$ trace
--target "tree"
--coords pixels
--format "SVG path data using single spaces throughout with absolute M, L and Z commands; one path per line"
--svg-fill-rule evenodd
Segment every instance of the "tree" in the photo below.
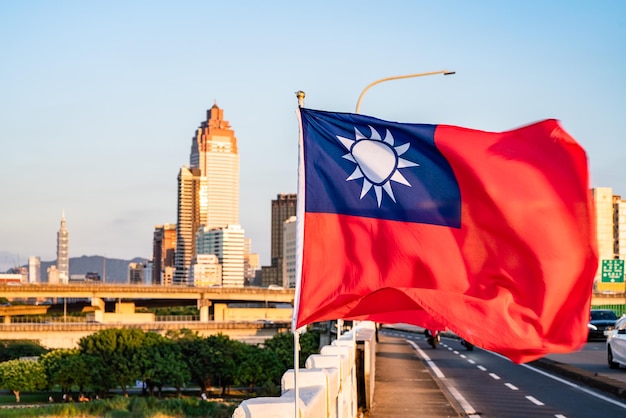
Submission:
M 47 376 L 48 385 L 59 385 L 63 392 L 71 392 L 72 387 L 78 387 L 79 392 L 82 392 L 84 388 L 91 385 L 93 368 L 89 363 L 87 356 L 83 355 L 76 349 L 56 349 L 42 356 L 40 360 Z
M 208 365 L 213 385 L 221 387 L 223 396 L 228 388 L 234 381 L 234 376 L 236 367 L 235 356 L 236 352 L 240 351 L 245 344 L 232 340 L 227 336 L 220 333 L 207 337 L 207 342 L 213 354 L 209 360 Z
M 212 376 L 211 367 L 213 352 L 206 339 L 198 337 L 180 339 L 175 342 L 180 348 L 191 375 L 191 380 L 199 386 L 202 392 L 205 392 L 207 387 L 211 385 L 211 380 Z
M 116 386 L 121 387 L 125 396 L 127 392 L 127 387 L 141 377 L 141 371 L 138 359 L 138 353 L 145 339 L 145 333 L 137 329 L 106 329 L 82 338 L 78 343 L 81 353 L 91 356 L 93 361 L 92 366 L 96 367 L 94 380 L 99 387 L 106 391 Z
M 37 357 L 49 352 L 46 348 L 42 347 L 38 342 L 29 340 L 5 340 L 0 342 L 0 363 L 9 360 L 18 359 L 24 357 Z
M 274 351 L 266 348 L 261 348 L 257 346 L 245 345 L 243 349 L 240 353 L 242 361 L 237 366 L 235 378 L 236 383 L 248 386 L 250 393 L 255 386 L 271 384 L 278 385 L 285 370 L 282 363 Z
M 146 338 L 142 347 L 138 353 L 138 359 L 142 372 L 142 379 L 146 382 L 150 395 L 154 395 L 154 388 L 158 386 L 160 398 L 162 386 L 166 384 L 176 388 L 179 396 L 184 384 L 191 380 L 191 375 L 182 354 L 180 346 L 174 342 L 155 333 L 150 332 L 146 334 Z
M 293 368 L 294 352 L 294 340 L 293 333 L 289 331 L 276 334 L 275 336 L 265 342 L 264 346 L 270 350 L 274 351 L 284 366 L 285 370 Z M 308 357 L 313 354 L 319 353 L 319 346 L 320 336 L 318 331 L 308 331 L 300 335 L 300 350 L 299 359 L 300 367 L 303 368 Z
M 42 389 L 46 387 L 46 375 L 43 366 L 40 362 L 32 360 L 23 360 L 15 359 L 0 363 L 0 387 L 4 388 L 13 392 L 16 398 L 16 402 L 20 402 L 20 392 L 25 391 L 33 391 Z

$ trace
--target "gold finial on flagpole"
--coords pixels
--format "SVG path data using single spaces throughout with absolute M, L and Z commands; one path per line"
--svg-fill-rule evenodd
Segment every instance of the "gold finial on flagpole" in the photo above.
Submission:
M 300 90 L 296 92 L 295 92 L 298 102 L 299 107 L 303 107 L 304 105 L 305 92 Z

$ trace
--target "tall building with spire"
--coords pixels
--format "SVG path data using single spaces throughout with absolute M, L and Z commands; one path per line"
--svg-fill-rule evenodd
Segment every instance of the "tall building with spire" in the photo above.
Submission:
M 236 137 L 228 121 L 224 120 L 224 111 L 215 104 L 207 112 L 207 119 L 201 123 L 192 141 L 189 166 L 181 168 L 178 179 L 178 214 L 174 280 L 175 284 L 190 284 L 189 273 L 191 262 L 196 255 L 196 234 L 200 227 L 210 228 L 219 228 L 239 224 L 239 157 Z
M 57 263 L 56 265 L 58 273 L 59 282 L 65 284 L 69 283 L 69 234 L 66 228 L 66 222 L 63 210 L 60 228 L 57 234 Z

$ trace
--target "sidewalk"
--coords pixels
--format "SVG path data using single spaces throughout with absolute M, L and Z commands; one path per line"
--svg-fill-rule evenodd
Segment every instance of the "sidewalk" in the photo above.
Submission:
M 455 410 L 422 361 L 417 355 L 413 349 L 404 339 L 391 337 L 379 334 L 379 340 L 377 344 L 375 385 L 373 403 L 373 407 L 367 416 L 371 418 L 418 417 L 427 417 L 431 418 L 444 417 L 461 417 Z

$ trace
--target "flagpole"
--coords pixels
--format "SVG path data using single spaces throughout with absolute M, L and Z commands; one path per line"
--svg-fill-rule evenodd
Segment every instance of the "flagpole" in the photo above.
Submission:
M 438 71 L 412 74 L 406 75 L 394 76 L 380 79 L 369 84 L 362 92 L 357 102 L 356 109 L 355 113 L 359 113 L 361 101 L 365 93 L 373 86 L 386 81 L 401 79 L 417 77 L 433 75 L 441 74 L 446 75 L 450 75 L 455 74 L 455 71 L 440 70 Z
M 292 330 L 294 341 L 294 418 L 299 418 L 299 387 L 298 380 L 299 370 L 300 332 L 296 329 L 297 323 L 297 314 L 299 306 L 299 284 L 296 288 L 292 318 Z M 302 108 L 304 105 L 305 92 L 300 90 L 295 93 L 298 101 L 298 107 Z M 297 274 L 300 276 L 296 282 L 296 283 L 300 283 L 302 270 L 301 269 L 301 256 L 297 261 Z M 303 222 L 303 218 L 296 221 L 298 226 L 298 222 Z M 300 201 L 301 197 L 299 195 L 298 200 Z M 297 205 L 301 206 L 299 201 Z

